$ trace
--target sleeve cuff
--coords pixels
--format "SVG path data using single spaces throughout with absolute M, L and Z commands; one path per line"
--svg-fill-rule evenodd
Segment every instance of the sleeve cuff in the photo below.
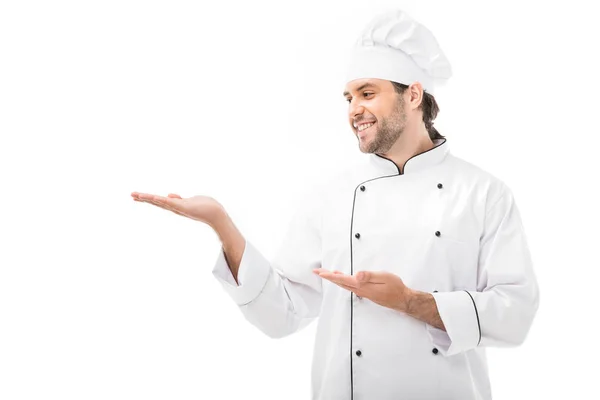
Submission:
M 440 317 L 445 327 L 446 331 L 439 329 L 427 324 L 427 331 L 432 342 L 444 356 L 448 356 L 472 349 L 478 346 L 481 339 L 481 332 L 478 313 L 476 305 L 471 295 L 468 291 L 455 291 L 449 292 L 432 293 L 435 300 Z
M 221 246 L 214 268 L 212 272 L 215 277 L 221 284 L 224 289 L 239 306 L 252 302 L 259 295 L 266 283 L 270 273 L 271 267 L 269 262 L 250 242 L 246 240 L 245 247 L 241 260 L 238 272 L 238 276 L 239 286 L 235 281 L 225 257 L 223 249 Z

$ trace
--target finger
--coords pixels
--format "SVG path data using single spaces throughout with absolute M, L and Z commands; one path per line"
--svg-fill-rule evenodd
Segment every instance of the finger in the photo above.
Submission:
M 362 283 L 374 283 L 380 284 L 384 283 L 389 282 L 389 279 L 386 279 L 384 272 L 378 271 L 361 271 L 356 274 L 357 280 Z
M 317 268 L 313 269 L 313 272 L 317 274 L 324 273 L 328 273 L 329 271 L 323 268 Z
M 141 200 L 151 200 L 155 197 L 153 196 L 155 195 L 147 193 L 133 192 L 131 195 Z
M 165 205 L 163 204 L 161 204 L 153 200 L 143 199 L 142 202 L 147 202 L 145 203 L 151 204 L 160 208 L 162 208 L 167 209 Z
M 134 200 L 141 202 L 149 203 L 152 204 L 152 201 L 144 198 L 135 198 L 134 196 Z
M 177 214 L 182 216 L 187 217 L 182 211 L 170 205 L 174 202 L 163 201 L 168 199 L 160 196 L 151 195 L 147 194 L 143 194 L 138 201 L 145 202 L 152 204 L 156 206 L 173 212 Z
M 359 282 L 366 282 L 370 281 L 371 277 L 371 275 L 370 271 L 361 271 L 356 274 L 356 277 Z
M 152 204 L 158 207 L 164 208 L 167 206 L 164 204 L 159 202 L 153 198 L 142 198 L 141 201 L 148 202 L 146 203 Z
M 157 206 L 169 211 L 171 211 L 179 215 L 186 216 L 180 210 L 168 204 L 162 203 L 160 201 L 156 201 L 152 203 L 156 205 L 158 205 Z
M 313 269 L 313 272 L 318 273 L 328 273 L 339 274 L 343 275 L 344 273 L 338 270 L 330 271 L 326 269 L 322 268 L 317 268 Z
M 163 203 L 169 205 L 173 198 L 167 197 L 156 195 L 155 196 L 154 194 L 153 199 L 156 202 Z
M 152 195 L 154 194 L 142 193 L 136 193 L 131 195 L 136 197 L 133 199 L 137 198 L 137 200 L 150 203 L 151 204 L 161 207 L 163 202 L 158 202 L 161 198 L 160 196 Z
M 358 289 L 347 285 L 337 283 L 335 284 L 345 289 L 353 292 Z
M 166 204 L 159 202 L 155 202 L 157 206 L 158 206 L 162 208 L 173 212 L 179 215 L 188 217 L 182 211 L 176 208 Z
M 180 198 L 166 197 L 155 195 L 153 199 L 153 201 L 164 208 L 174 211 L 183 212 L 182 208 L 182 203 Z
M 356 279 L 355 276 L 343 275 L 329 273 L 326 274 L 320 274 L 320 278 L 321 277 L 328 280 L 334 283 L 347 286 L 355 289 L 366 290 L 371 290 L 372 287 L 380 285 L 379 283 L 367 282 L 361 282 Z
M 319 273 L 320 277 L 331 281 L 337 284 L 342 284 L 356 288 L 360 287 L 358 282 L 355 277 L 339 274 L 335 274 L 327 272 L 328 273 Z
M 361 292 L 358 291 L 360 290 L 354 287 L 342 284 L 336 283 L 336 285 L 340 287 L 356 294 L 357 296 L 362 297 L 363 297 Z
M 344 273 L 340 271 L 336 270 L 332 272 L 322 268 L 316 268 L 318 269 L 313 269 L 313 272 L 318 275 L 319 275 L 322 273 L 332 273 L 336 275 L 344 275 Z

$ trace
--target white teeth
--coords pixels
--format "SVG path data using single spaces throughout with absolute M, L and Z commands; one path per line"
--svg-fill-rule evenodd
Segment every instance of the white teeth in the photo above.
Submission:
M 372 126 L 373 125 L 375 124 L 373 123 L 369 123 L 365 124 L 362 124 L 358 126 L 358 131 L 361 131 L 366 129 Z

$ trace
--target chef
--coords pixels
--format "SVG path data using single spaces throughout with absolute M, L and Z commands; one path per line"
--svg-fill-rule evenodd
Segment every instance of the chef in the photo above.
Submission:
M 525 234 L 513 193 L 502 180 L 450 153 L 448 142 L 432 125 L 438 109 L 433 92 L 451 76 L 450 64 L 430 31 L 402 11 L 393 10 L 377 16 L 364 29 L 350 55 L 344 97 L 348 104 L 348 121 L 365 158 L 308 192 L 296 213 L 274 259 L 266 259 L 250 240 L 244 239 L 225 212 L 204 212 L 204 218 L 216 231 L 223 244 L 212 272 L 249 322 L 273 339 L 291 335 L 318 319 L 312 369 L 312 398 L 317 400 L 492 399 L 485 348 L 517 346 L 524 342 L 537 310 L 539 293 Z M 147 201 L 186 216 L 200 215 L 207 199 L 138 195 L 136 200 Z

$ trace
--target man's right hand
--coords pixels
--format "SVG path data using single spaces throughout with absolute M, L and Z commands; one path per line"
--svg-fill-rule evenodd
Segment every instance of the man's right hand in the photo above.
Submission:
M 132 192 L 131 195 L 135 201 L 144 202 L 169 210 L 179 215 L 203 222 L 213 227 L 219 222 L 225 212 L 224 208 L 218 201 L 211 197 L 199 195 L 184 199 L 180 196 L 176 194 L 170 194 L 166 197 L 146 193 Z
M 135 201 L 146 202 L 171 211 L 182 216 L 203 222 L 211 226 L 215 231 L 220 239 L 227 263 L 236 282 L 239 268 L 246 244 L 245 239 L 241 233 L 237 228 L 221 204 L 212 197 L 199 195 L 184 199 L 180 196 L 176 194 L 170 194 L 166 197 L 146 193 L 132 192 L 131 195 Z

